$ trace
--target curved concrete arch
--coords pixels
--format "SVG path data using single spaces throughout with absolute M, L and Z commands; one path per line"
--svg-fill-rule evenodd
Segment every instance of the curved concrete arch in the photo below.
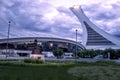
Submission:
M 82 26 L 83 30 L 83 39 L 82 37 L 83 41 L 82 39 L 82 44 L 87 47 L 92 47 L 90 48 L 94 47 L 93 48 L 99 47 L 100 49 L 100 47 L 105 48 L 120 48 L 120 39 L 111 35 L 99 28 L 89 20 L 89 19 L 84 13 L 81 7 L 79 6 L 74 6 L 70 8 L 71 10 L 76 16 L 79 20 Z
M 39 41 L 51 41 L 60 42 L 64 42 L 74 44 L 81 47 L 82 49 L 86 49 L 85 48 L 82 44 L 75 41 L 70 40 L 66 39 L 57 38 L 47 37 L 22 37 L 20 38 L 11 38 L 9 39 L 9 43 L 20 42 L 34 42 L 35 38 L 36 39 Z M 6 43 L 7 41 L 7 39 L 0 39 L 0 43 Z

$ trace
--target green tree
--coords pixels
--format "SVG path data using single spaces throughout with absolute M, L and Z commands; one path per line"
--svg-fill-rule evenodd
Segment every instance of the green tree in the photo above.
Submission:
M 79 51 L 77 52 L 77 56 L 81 57 L 82 58 L 92 58 L 96 56 L 97 54 L 95 50 L 91 49 L 89 50 L 85 50 Z
M 105 57 L 103 58 L 107 58 L 108 57 L 108 53 L 110 53 L 110 59 L 118 59 L 119 55 L 119 52 L 117 50 L 109 48 L 109 49 L 104 50 L 103 56 Z
M 116 53 L 119 59 L 120 57 L 120 49 L 118 49 L 117 48 Z
M 61 57 L 63 54 L 64 53 L 62 49 L 58 49 L 53 51 L 54 56 L 58 57 L 56 58 L 61 58 Z
M 77 56 L 83 58 L 83 55 L 82 51 L 77 51 Z
M 96 56 L 98 54 L 94 51 L 96 50 L 90 49 L 92 50 L 88 50 L 88 51 L 90 58 L 92 58 Z

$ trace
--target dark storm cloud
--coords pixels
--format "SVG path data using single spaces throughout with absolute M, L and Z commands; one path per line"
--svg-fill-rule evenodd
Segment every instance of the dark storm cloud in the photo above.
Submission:
M 22 1 L 12 0 L 10 5 L 9 0 L 3 1 L 5 0 L 1 1 L 0 2 L 1 13 L 0 16 L 0 31 L 3 32 L 0 37 L 3 37 L 4 36 L 3 33 L 7 32 L 8 23 L 9 19 L 12 23 L 11 22 L 12 29 L 15 29 L 12 31 L 16 31 L 15 30 L 19 32 L 20 29 L 22 33 L 22 30 L 26 30 L 26 32 L 29 31 L 47 32 L 50 32 L 50 27 L 48 25 L 50 24 L 46 25 L 46 22 L 41 20 L 43 16 L 44 10 L 44 9 L 49 7 L 51 6 L 47 3 L 40 3 L 40 7 L 37 6 L 33 4 L 30 5 L 29 3 L 23 3 Z M 39 8 L 41 12 L 37 11 L 37 10 L 36 6 L 37 7 Z M 33 12 L 35 11 L 31 9 L 33 8 L 36 9 L 36 12 Z M 35 19 L 33 20 L 32 18 L 34 17 Z M 25 34 L 27 33 L 23 33 L 23 35 Z M 44 27 L 46 28 L 43 28 Z M 12 32 L 11 33 L 12 35 Z
M 91 18 L 98 20 L 109 20 L 116 19 L 118 16 L 113 12 L 112 12 L 114 8 L 108 9 L 102 8 L 102 6 L 98 4 L 95 4 L 87 6 L 85 5 L 83 6 L 85 11 L 89 13 L 88 15 L 93 15 Z M 115 5 L 115 4 L 114 3 L 114 5 Z
M 105 13 L 99 13 L 96 17 L 95 15 L 95 19 L 100 20 L 110 20 L 115 19 L 119 16 L 116 16 L 116 15 L 109 12 Z
M 118 34 L 114 34 L 114 36 L 119 37 L 120 37 L 120 33 L 116 33 Z
M 117 8 L 119 8 L 120 6 L 118 7 L 117 4 L 116 4 L 112 4 L 111 7 L 113 8 L 108 9 L 110 8 L 105 8 L 101 5 L 103 4 L 93 4 L 91 5 L 87 5 L 89 6 L 83 5 L 84 10 L 89 13 L 87 14 L 92 16 L 91 17 L 92 19 L 101 20 L 112 20 L 117 18 L 118 17 L 120 16 L 115 14 L 117 14 L 115 11 L 114 13 L 115 9 L 114 11 L 115 7 L 114 8 L 113 5 L 115 6 L 116 5 L 116 9 Z
M 76 25 L 73 21 L 74 19 L 69 20 L 72 16 L 74 17 L 73 13 L 68 9 L 64 7 L 61 7 L 55 8 L 51 5 L 49 3 L 45 3 L 45 2 L 37 4 L 38 3 L 30 3 L 31 1 L 26 2 L 22 1 L 12 0 L 10 3 L 10 0 L 4 0 L 0 2 L 1 3 L 0 7 L 1 5 L 0 24 L 1 22 L 0 26 L 1 30 L 0 28 L 1 33 L 0 36 L 2 38 L 6 38 L 7 36 L 8 21 L 10 20 L 11 22 L 11 29 L 10 36 L 12 37 L 16 37 L 33 36 L 38 36 L 38 34 L 43 34 L 43 37 L 46 34 L 55 36 L 58 35 L 56 36 L 67 38 L 73 38 L 75 37 L 74 33 L 76 32 L 71 32 L 71 28 L 75 28 L 73 27 L 78 26 L 80 25 Z M 53 9 L 57 11 L 59 16 L 53 17 L 55 19 L 48 20 L 45 16 L 46 12 L 48 15 L 50 11 L 51 13 Z M 52 21 L 53 23 L 50 22 Z
M 21 37 L 46 36 L 58 37 L 67 38 L 75 40 L 75 29 L 79 29 L 81 31 L 78 31 L 79 41 L 81 38 L 82 33 L 81 29 L 82 29 L 80 24 L 78 20 L 72 12 L 67 8 L 63 6 L 60 6 L 56 7 L 53 5 L 44 0 L 40 2 L 41 1 L 31 0 L 0 0 L 0 38 L 5 38 L 7 35 L 8 22 L 10 19 L 11 23 L 11 29 L 10 36 L 13 37 Z M 120 31 L 119 31 L 115 29 L 119 29 L 118 24 L 119 26 L 119 19 L 120 15 L 115 12 L 116 10 L 119 11 L 119 3 L 115 4 L 112 4 L 112 9 L 106 9 L 103 7 L 100 6 L 103 4 L 82 5 L 83 9 L 90 19 L 96 22 L 100 20 L 101 21 L 100 25 L 102 25 L 102 29 L 105 29 L 112 34 L 116 34 L 120 32 Z M 106 24 L 110 23 L 110 20 L 114 20 L 110 27 L 104 27 L 109 25 Z M 110 29 L 115 28 L 114 31 Z M 106 23 L 105 21 L 106 19 Z M 115 25 L 116 24 L 118 25 Z M 114 27 L 111 27 L 112 26 Z

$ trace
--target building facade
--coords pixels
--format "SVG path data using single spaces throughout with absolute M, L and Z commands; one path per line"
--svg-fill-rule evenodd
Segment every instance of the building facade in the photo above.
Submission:
M 59 49 L 61 49 L 65 52 L 73 52 L 73 54 L 76 50 L 76 46 L 77 48 L 77 50 L 82 50 L 86 48 L 80 43 L 70 40 L 57 38 L 45 37 L 25 37 L 23 38 L 10 38 L 8 42 L 8 49 L 15 50 L 19 50 L 17 51 L 24 50 L 24 52 L 27 51 L 32 51 L 34 47 L 34 40 L 37 40 L 38 42 L 38 44 L 40 51 L 53 51 Z M 0 39 L 0 48 L 1 50 L 5 50 L 7 46 L 7 39 Z

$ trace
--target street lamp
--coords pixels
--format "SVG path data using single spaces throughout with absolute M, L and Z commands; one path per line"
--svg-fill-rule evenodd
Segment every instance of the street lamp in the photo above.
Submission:
M 75 58 L 77 62 L 77 32 L 78 30 L 76 28 L 76 45 L 75 54 Z
M 11 21 L 9 21 L 8 24 L 8 30 L 7 41 L 6 52 L 6 57 L 7 59 L 8 48 L 9 40 L 10 28 Z

